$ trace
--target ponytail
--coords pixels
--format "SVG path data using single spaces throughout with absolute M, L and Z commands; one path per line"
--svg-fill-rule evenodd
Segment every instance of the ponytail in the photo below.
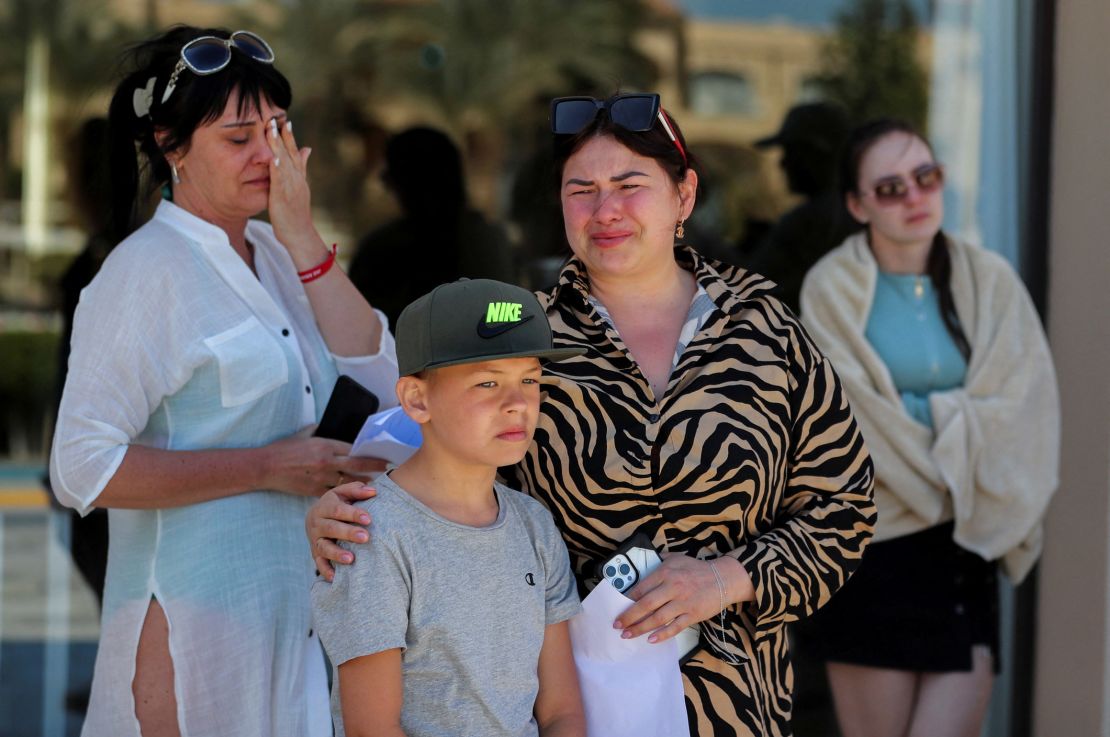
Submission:
M 134 110 L 134 90 L 142 89 L 150 75 L 150 69 L 141 69 L 127 76 L 118 86 L 109 106 L 109 161 L 111 187 L 109 227 L 111 236 L 115 242 L 119 242 L 140 226 L 146 213 L 146 205 L 161 186 L 168 180 L 169 168 L 163 155 L 155 142 L 153 124 L 149 115 L 139 117 Z
M 970 344 L 963 330 L 956 312 L 954 299 L 951 288 L 951 257 L 946 236 L 939 230 L 933 240 L 927 259 L 926 270 L 937 292 L 939 309 L 944 326 L 965 360 L 970 362 L 971 350 Z

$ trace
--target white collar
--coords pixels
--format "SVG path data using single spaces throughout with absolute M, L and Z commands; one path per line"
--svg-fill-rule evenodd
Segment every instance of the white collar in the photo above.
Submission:
M 270 294 L 231 245 L 226 232 L 221 228 L 169 201 L 164 200 L 158 204 L 153 220 L 169 226 L 197 244 L 199 250 L 228 285 L 248 304 L 258 317 L 275 329 L 287 327 L 288 319 Z M 260 265 L 260 251 L 269 251 L 275 244 L 263 224 L 248 221 L 248 228 L 255 251 L 256 268 Z M 261 227 L 249 227 L 253 224 Z

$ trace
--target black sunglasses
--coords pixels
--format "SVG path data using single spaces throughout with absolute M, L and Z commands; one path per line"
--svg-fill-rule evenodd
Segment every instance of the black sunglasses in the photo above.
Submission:
M 594 121 L 599 113 L 604 110 L 614 124 L 633 132 L 645 132 L 651 130 L 657 119 L 681 155 L 687 163 L 687 155 L 676 135 L 665 112 L 660 106 L 660 95 L 653 93 L 618 94 L 605 100 L 589 97 L 560 97 L 552 100 L 550 117 L 552 132 L 557 135 L 574 135 Z
M 226 39 L 213 36 L 204 36 L 191 40 L 182 47 L 179 60 L 175 66 L 162 97 L 163 105 L 173 93 L 180 73 L 187 69 L 200 76 L 213 74 L 225 68 L 230 63 L 233 46 L 254 60 L 267 64 L 273 64 L 275 57 L 273 51 L 266 41 L 253 32 L 240 30 L 233 33 Z

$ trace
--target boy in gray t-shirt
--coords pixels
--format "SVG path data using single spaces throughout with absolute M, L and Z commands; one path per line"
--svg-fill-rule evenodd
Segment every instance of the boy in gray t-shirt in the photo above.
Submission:
M 566 549 L 548 511 L 531 498 L 494 482 L 497 468 L 519 462 L 531 442 L 539 410 L 540 359 L 559 360 L 582 354 L 580 349 L 554 349 L 545 314 L 530 291 L 491 280 L 463 280 L 441 286 L 408 306 L 397 325 L 398 398 L 406 413 L 422 426 L 423 445 L 409 460 L 376 481 L 377 497 L 360 504 L 372 517 L 371 542 L 350 546 L 357 563 L 338 570 L 333 584 L 318 578 L 312 591 L 315 625 L 337 672 L 332 701 L 337 735 L 520 737 L 531 735 L 585 737 L 584 720 L 566 621 L 581 609 Z

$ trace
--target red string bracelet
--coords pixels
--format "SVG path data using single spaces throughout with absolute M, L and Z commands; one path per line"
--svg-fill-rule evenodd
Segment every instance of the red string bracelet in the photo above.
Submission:
M 337 248 L 337 244 L 332 244 L 331 251 L 325 260 L 319 264 L 307 270 L 298 272 L 298 276 L 301 282 L 306 284 L 315 280 L 326 274 L 332 267 L 336 260 Z

